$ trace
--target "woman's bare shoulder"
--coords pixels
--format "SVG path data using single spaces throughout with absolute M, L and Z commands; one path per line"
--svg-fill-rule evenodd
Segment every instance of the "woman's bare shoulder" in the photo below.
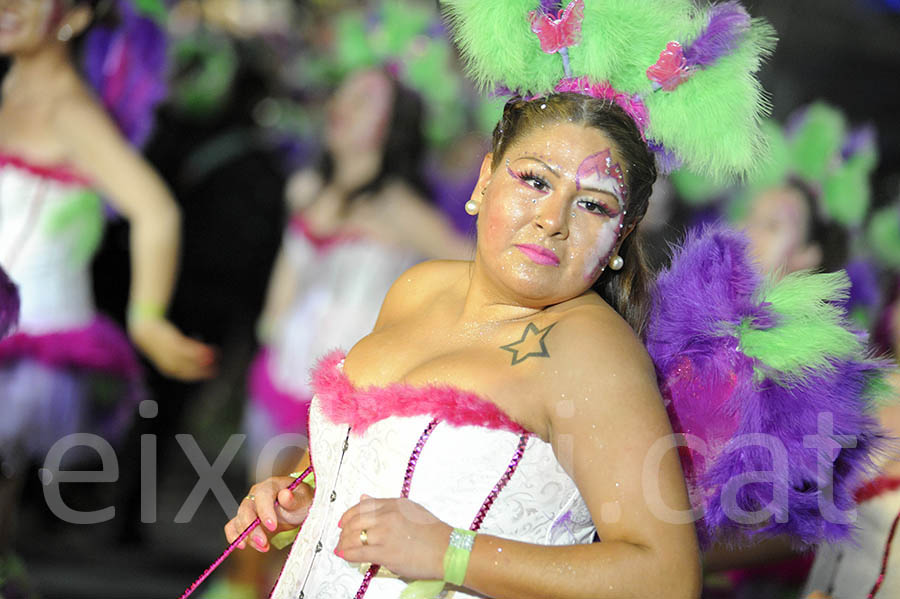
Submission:
M 472 257 L 474 248 L 471 240 L 455 230 L 448 217 L 440 209 L 402 181 L 392 181 L 385 186 L 381 193 L 381 199 L 378 204 L 388 225 L 393 227 L 393 236 L 404 245 L 414 248 L 424 256 L 434 258 L 449 258 L 464 259 Z
M 568 388 L 573 393 L 582 393 L 589 390 L 616 390 L 615 394 L 601 393 L 605 397 L 631 397 L 633 402 L 638 395 L 646 396 L 655 404 L 658 397 L 655 369 L 642 341 L 624 319 L 603 302 L 596 304 L 584 304 L 560 312 L 546 340 L 553 368 L 546 371 L 559 374 L 542 379 L 555 389 Z
M 89 89 L 81 85 L 72 85 L 67 99 L 58 103 L 53 111 L 51 122 L 57 137 L 63 145 L 69 161 L 102 185 L 104 180 L 112 179 L 107 172 L 121 167 L 130 170 L 137 167 L 136 163 L 143 162 L 129 141 L 125 138 L 115 121 Z
M 581 356 L 583 360 L 593 361 L 616 357 L 620 360 L 636 361 L 646 366 L 649 357 L 641 340 L 625 319 L 603 301 L 595 303 L 583 303 L 561 311 L 555 325 L 557 341 L 564 353 Z
M 460 281 L 467 277 L 471 263 L 466 261 L 450 260 L 428 260 L 411 267 L 395 280 L 384 300 L 375 330 L 404 319 L 432 301 L 440 295 L 459 285 Z
M 117 126 L 112 118 L 96 97 L 81 83 L 70 85 L 65 99 L 57 103 L 53 113 L 52 123 L 62 135 L 75 141 L 80 142 L 90 138 L 97 139 L 103 139 L 112 138 L 118 141 L 121 136 Z

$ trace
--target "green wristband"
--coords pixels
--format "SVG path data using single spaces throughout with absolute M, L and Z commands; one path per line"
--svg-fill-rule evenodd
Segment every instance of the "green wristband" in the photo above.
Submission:
M 164 318 L 165 314 L 165 309 L 163 305 L 158 303 L 142 301 L 136 301 L 129 305 L 127 312 L 127 320 L 129 324 L 133 324 L 147 320 L 154 320 Z
M 444 565 L 444 581 L 459 586 L 463 584 L 467 570 L 476 534 L 474 531 L 457 528 L 455 528 L 451 531 L 449 544 L 444 556 L 443 567 Z
M 300 526 L 291 530 L 283 531 L 272 536 L 270 540 L 271 545 L 280 550 L 293 543 L 300 531 Z

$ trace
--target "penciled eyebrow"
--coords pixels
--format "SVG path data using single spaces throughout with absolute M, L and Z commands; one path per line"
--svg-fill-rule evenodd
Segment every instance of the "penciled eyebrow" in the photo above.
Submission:
M 515 161 L 524 160 L 529 160 L 537 162 L 541 164 L 551 172 L 555 177 L 560 177 L 559 168 L 555 169 L 543 160 L 535 156 L 526 155 L 515 159 Z

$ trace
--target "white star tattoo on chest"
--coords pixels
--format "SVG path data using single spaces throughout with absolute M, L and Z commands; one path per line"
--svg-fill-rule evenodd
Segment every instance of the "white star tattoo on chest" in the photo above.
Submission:
M 516 365 L 531 357 L 549 357 L 549 353 L 547 350 L 544 340 L 548 333 L 556 324 L 554 323 L 542 329 L 538 329 L 534 323 L 529 323 L 526 327 L 520 340 L 500 347 L 500 348 L 513 354 L 511 365 Z

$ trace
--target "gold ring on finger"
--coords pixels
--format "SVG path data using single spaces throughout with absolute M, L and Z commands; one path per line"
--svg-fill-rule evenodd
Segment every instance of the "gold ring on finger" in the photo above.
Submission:
M 246 497 L 246 499 L 248 499 L 251 501 L 255 501 L 255 495 L 253 494 L 248 494 Z
M 368 544 L 368 537 L 367 532 L 364 528 L 363 530 L 361 530 L 359 535 L 360 541 L 363 546 L 367 546 Z

